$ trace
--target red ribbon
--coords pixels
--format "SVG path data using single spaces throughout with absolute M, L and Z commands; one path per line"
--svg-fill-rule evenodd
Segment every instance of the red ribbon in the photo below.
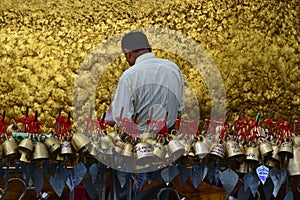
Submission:
M 86 125 L 85 132 L 95 134 L 100 134 L 102 129 L 105 133 L 106 129 L 106 124 L 105 126 L 102 122 L 102 119 L 99 118 L 95 120 L 91 119 L 93 118 L 86 117 L 84 120 L 85 123 L 86 121 Z
M 250 122 L 249 128 L 248 135 L 249 136 L 252 130 L 252 135 L 250 136 L 250 140 L 253 141 L 257 138 L 260 137 L 258 130 L 259 128 L 259 124 L 258 126 L 257 122 L 255 118 L 254 120 L 251 124 Z
M 7 125 L 10 123 L 2 120 L 4 119 L 0 117 L 0 136 L 3 136 L 1 135 L 6 133 Z
M 60 136 L 66 136 L 70 134 L 71 128 L 71 124 L 72 124 L 71 120 L 68 120 L 70 119 L 63 117 L 65 116 L 58 116 L 57 115 L 56 120 L 52 128 L 57 135 Z
M 180 125 L 182 121 L 182 118 L 178 118 L 175 122 L 175 130 L 179 130 Z
M 224 122 L 221 132 L 220 136 L 220 140 L 221 140 L 225 139 L 223 138 L 228 135 L 228 130 L 229 124 L 230 123 Z
M 137 139 L 139 136 L 138 126 L 138 122 L 136 121 L 135 123 L 134 121 L 129 119 L 130 118 L 123 118 L 121 121 L 121 130 L 122 128 L 125 132 L 126 133 L 130 135 L 128 136 L 134 139 Z
M 22 123 L 23 125 L 22 130 L 28 132 L 28 133 L 37 134 L 42 134 L 42 130 L 43 124 L 39 122 L 39 121 L 35 119 L 35 116 L 30 116 L 32 117 L 26 116 L 21 118 L 17 120 L 16 119 L 16 123 Z M 25 129 L 26 126 L 26 131 Z
M 248 135 L 247 134 L 247 127 L 249 124 L 249 119 L 247 118 L 239 118 L 234 122 L 234 126 L 235 125 L 237 130 L 236 131 L 236 136 L 240 136 L 245 139 L 246 139 Z
M 268 129 L 268 135 L 273 135 L 273 131 L 275 130 L 273 130 L 274 126 L 273 128 L 274 123 L 272 119 L 267 119 L 269 120 L 265 120 L 265 124 Z
M 182 120 L 181 123 L 181 128 L 182 132 L 186 133 L 189 137 L 190 138 L 192 138 L 192 136 L 197 136 L 199 134 L 198 127 L 197 123 L 193 120 Z

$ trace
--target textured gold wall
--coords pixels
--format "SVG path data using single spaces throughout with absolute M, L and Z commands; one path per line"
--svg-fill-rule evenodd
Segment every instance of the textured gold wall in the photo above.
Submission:
M 168 1 L 154 0 L 150 1 L 108 0 L 103 1 L 89 0 L 0 0 L 0 91 L 0 110 L 6 110 L 8 119 L 14 119 L 23 116 L 28 105 L 32 113 L 37 109 L 40 114 L 40 120 L 46 122 L 46 126 L 50 127 L 60 108 L 66 113 L 72 110 L 72 93 L 76 71 L 89 53 L 102 41 L 116 34 L 138 27 L 159 27 L 171 29 L 186 34 L 201 44 L 213 58 L 224 80 L 227 99 L 227 110 L 237 113 L 244 108 L 246 116 L 253 117 L 260 111 L 265 118 L 271 108 L 275 113 L 274 118 L 282 117 L 287 119 L 291 116 L 296 117 L 300 114 L 300 49 L 299 45 L 300 37 L 300 4 L 299 0 L 281 1 L 257 1 L 247 0 L 243 1 L 231 0 L 225 1 L 217 0 L 213 1 L 193 0 Z M 157 51 L 160 56 L 164 56 L 177 62 L 182 70 L 186 79 L 193 87 L 198 98 L 202 117 L 207 117 L 210 110 L 210 99 L 207 89 L 200 76 L 185 60 L 169 53 Z M 117 81 L 122 72 L 128 67 L 123 58 L 119 57 L 107 71 L 98 86 L 96 104 L 98 113 L 103 113 L 109 103 L 109 97 L 113 92 Z

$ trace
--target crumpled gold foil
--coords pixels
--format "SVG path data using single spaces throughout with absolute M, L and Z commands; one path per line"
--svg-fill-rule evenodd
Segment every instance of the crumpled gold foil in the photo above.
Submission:
M 78 69 L 83 66 L 88 70 L 94 63 L 93 59 L 89 60 L 88 56 L 98 44 L 116 34 L 140 27 L 158 27 L 171 29 L 185 34 L 198 42 L 212 57 L 222 76 L 226 91 L 226 105 L 228 110 L 234 112 L 245 110 L 245 115 L 254 117 L 258 111 L 265 117 L 272 108 L 275 112 L 274 118 L 298 117 L 300 103 L 299 38 L 300 17 L 297 0 L 274 2 L 255 2 L 250 0 L 238 1 L 216 1 L 170 0 L 142 1 L 120 0 L 116 1 L 108 0 L 97 2 L 90 0 L 85 1 L 43 0 L 24 1 L 20 0 L 1 0 L 0 5 L 0 107 L 7 112 L 6 116 L 10 119 L 15 119 L 20 117 L 24 114 L 26 105 L 30 107 L 32 112 L 38 110 L 47 127 L 51 127 L 59 109 L 63 109 L 64 113 L 77 108 L 72 108 L 73 88 Z M 202 117 L 206 117 L 210 114 L 211 100 L 206 84 L 196 70 L 188 63 L 184 59 L 170 53 L 154 49 L 157 56 L 170 59 L 177 63 L 182 71 L 186 81 L 194 89 L 186 91 L 186 98 L 190 107 L 197 106 L 190 98 L 192 93 L 196 94 Z M 110 98 L 113 94 L 118 80 L 122 73 L 129 67 L 121 53 L 120 57 L 113 61 L 102 76 L 99 83 L 81 76 L 88 83 L 97 84 L 96 97 L 95 101 L 97 115 L 101 116 L 110 103 Z M 91 94 L 76 97 L 84 105 L 81 109 L 90 109 L 90 100 L 85 97 Z

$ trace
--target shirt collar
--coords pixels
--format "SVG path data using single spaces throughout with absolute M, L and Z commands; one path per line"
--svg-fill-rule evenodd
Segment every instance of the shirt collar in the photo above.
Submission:
M 144 53 L 146 54 L 141 55 L 136 59 L 135 64 L 141 63 L 142 62 L 147 59 L 151 58 L 155 58 L 155 57 L 154 53 L 150 52 L 148 53 Z

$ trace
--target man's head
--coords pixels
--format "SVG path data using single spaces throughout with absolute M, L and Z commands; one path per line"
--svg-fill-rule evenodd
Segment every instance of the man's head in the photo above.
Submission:
M 130 65 L 131 66 L 135 64 L 135 62 L 136 58 L 145 53 L 150 52 L 151 52 L 151 47 L 147 38 L 145 34 L 141 32 L 131 32 L 127 34 L 122 38 L 121 45 L 122 50 L 125 55 L 127 60 Z

